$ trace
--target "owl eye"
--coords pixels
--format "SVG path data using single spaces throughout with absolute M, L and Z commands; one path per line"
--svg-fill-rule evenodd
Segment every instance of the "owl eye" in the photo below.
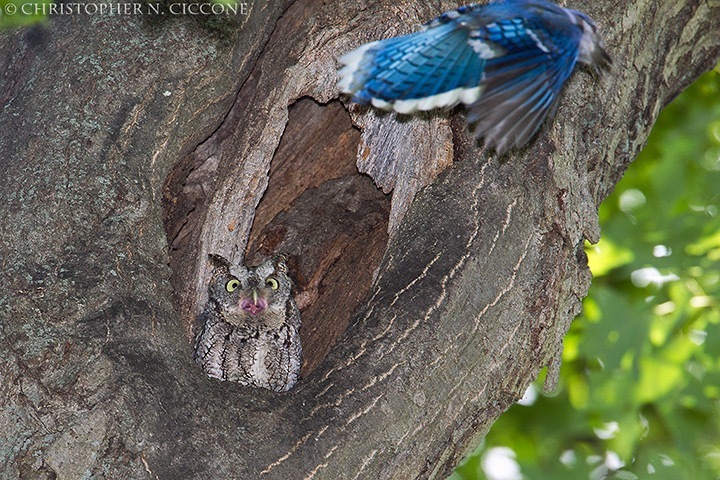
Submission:
M 230 279 L 226 284 L 226 289 L 228 292 L 232 292 L 238 288 L 240 284 L 239 280 L 235 279 Z
M 266 283 L 271 289 L 276 290 L 279 288 L 279 284 L 277 280 L 274 278 L 268 278 L 266 281 Z

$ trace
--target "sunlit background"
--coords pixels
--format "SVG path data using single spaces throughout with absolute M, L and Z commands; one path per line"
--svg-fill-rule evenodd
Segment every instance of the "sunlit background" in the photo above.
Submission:
M 552 396 L 542 393 L 542 378 L 530 387 L 524 398 L 497 421 L 477 452 L 457 469 L 451 480 L 590 479 L 720 479 L 720 137 L 720 75 L 715 70 L 704 75 L 661 112 L 647 145 L 600 209 L 602 240 L 586 247 L 594 279 L 581 316 L 575 320 L 565 340 L 560 385 Z

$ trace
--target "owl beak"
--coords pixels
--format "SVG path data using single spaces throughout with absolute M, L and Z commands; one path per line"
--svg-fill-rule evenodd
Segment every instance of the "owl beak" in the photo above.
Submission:
M 252 299 L 246 298 L 242 299 L 240 306 L 243 311 L 248 313 L 254 316 L 264 311 L 267 307 L 267 301 L 264 299 L 259 297 L 256 289 L 252 289 Z

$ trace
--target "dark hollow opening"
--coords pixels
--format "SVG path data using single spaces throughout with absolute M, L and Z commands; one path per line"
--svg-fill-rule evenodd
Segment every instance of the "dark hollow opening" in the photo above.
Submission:
M 307 377 L 318 365 L 347 328 L 354 312 L 367 295 L 387 244 L 390 197 L 382 193 L 368 176 L 359 174 L 355 165 L 360 135 L 341 103 L 336 101 L 323 105 L 304 97 L 290 106 L 288 123 L 270 165 L 269 184 L 256 210 L 246 250 L 245 263 L 252 266 L 273 253 L 283 252 L 289 255 L 289 268 L 296 285 L 296 298 L 302 314 L 303 377 Z M 177 305 L 191 336 L 190 325 L 194 319 L 194 304 L 189 297 L 195 295 L 196 275 L 209 276 L 208 272 L 194 272 L 198 251 L 198 240 L 207 207 L 222 171 L 216 156 L 207 154 L 208 147 L 203 146 L 179 161 L 166 180 L 163 199 L 164 221 L 169 244 L 171 279 Z M 224 142 L 224 138 L 213 137 L 206 143 Z
M 290 254 L 289 268 L 296 284 L 296 298 L 302 314 L 303 377 L 307 377 L 317 366 L 347 328 L 355 310 L 366 297 L 386 247 L 390 197 L 382 193 L 367 176 L 358 173 L 355 163 L 360 134 L 352 125 L 349 115 L 339 102 L 321 105 L 311 99 L 302 98 L 290 107 L 288 123 L 271 164 L 268 187 L 256 211 L 246 253 L 247 263 L 252 264 L 276 252 Z

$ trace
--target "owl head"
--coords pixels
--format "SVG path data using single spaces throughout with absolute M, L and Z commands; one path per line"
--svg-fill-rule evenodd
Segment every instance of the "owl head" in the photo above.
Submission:
M 214 302 L 219 312 L 227 323 L 237 326 L 246 325 L 266 326 L 272 328 L 280 326 L 285 318 L 287 301 L 291 296 L 292 282 L 287 273 L 286 256 L 279 254 L 254 267 L 247 267 L 240 265 L 233 265 L 226 259 L 218 255 L 209 255 L 214 268 L 210 284 L 210 300 Z

